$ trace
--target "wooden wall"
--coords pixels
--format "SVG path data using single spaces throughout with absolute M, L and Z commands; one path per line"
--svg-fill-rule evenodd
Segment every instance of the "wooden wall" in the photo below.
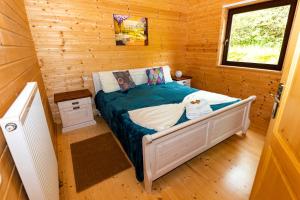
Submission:
M 152 66 L 157 65 L 170 64 L 173 69 L 183 67 L 185 63 L 184 59 L 186 39 L 186 16 L 184 13 L 186 6 L 184 1 L 176 0 L 157 0 L 153 1 L 135 0 L 128 0 L 124 1 L 120 0 L 92 0 L 88 1 L 84 0 L 53 0 L 49 1 L 31 0 L 26 0 L 26 6 L 39 60 L 46 89 L 55 121 L 60 122 L 58 110 L 53 101 L 53 93 L 68 91 L 76 89 L 87 88 L 93 91 L 93 86 L 91 76 L 91 72 L 95 71 Z M 127 47 L 115 45 L 113 22 L 112 14 L 128 14 L 136 16 L 147 17 L 149 25 L 149 46 L 133 46 Z M 86 75 L 90 78 L 85 85 L 81 78 L 82 75 Z
M 33 35 L 49 102 L 56 122 L 60 122 L 58 110 L 53 101 L 53 94 L 57 92 L 69 91 L 75 89 L 88 88 L 93 91 L 91 71 L 107 70 L 149 66 L 153 65 L 170 64 L 173 69 L 181 69 L 188 74 L 193 76 L 193 86 L 198 88 L 244 98 L 250 95 L 257 95 L 257 100 L 254 104 L 251 113 L 252 127 L 265 131 L 269 122 L 273 101 L 270 94 L 274 94 L 282 74 L 278 73 L 251 70 L 222 68 L 217 66 L 218 44 L 220 32 L 222 8 L 223 4 L 236 2 L 240 0 L 191 0 L 187 1 L 173 0 L 152 1 L 136 0 L 128 0 L 124 1 L 118 0 L 93 0 L 89 1 L 83 0 L 53 0 L 49 1 L 31 0 L 25 0 L 31 28 Z M 112 13 L 121 14 L 127 14 L 149 17 L 149 46 L 137 47 L 125 47 L 115 46 Z M 84 84 L 81 78 L 82 74 L 88 76 L 89 80 Z
M 38 83 L 47 117 L 53 140 L 55 143 L 55 136 L 53 122 L 48 102 L 39 67 L 26 15 L 24 3 L 22 0 L 0 0 L 0 98 L 0 116 L 1 118 L 20 92 L 25 86 L 26 82 L 33 81 L 37 81 Z M 27 199 L 17 171 L 10 153 L 1 130 L 0 131 L 0 174 L 3 182 L 0 185 L 0 199 L 5 199 L 9 200 L 16 199 Z
M 281 77 L 281 73 L 268 72 L 243 69 L 237 69 L 220 67 L 217 65 L 218 51 L 218 43 L 220 35 L 222 8 L 224 4 L 233 3 L 241 0 L 223 1 L 225 0 L 205 0 L 201 1 L 197 0 L 189 0 L 190 5 L 189 9 L 187 30 L 188 38 L 186 57 L 186 67 L 187 73 L 193 75 L 193 86 L 207 90 L 227 94 L 233 96 L 245 98 L 251 95 L 256 95 L 257 99 L 252 108 L 251 115 L 252 128 L 255 128 L 265 132 L 267 129 L 271 114 L 273 102 L 273 97 L 269 94 L 274 94 L 276 90 Z

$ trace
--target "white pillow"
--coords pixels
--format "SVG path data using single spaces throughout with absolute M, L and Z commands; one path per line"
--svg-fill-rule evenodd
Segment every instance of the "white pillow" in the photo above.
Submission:
M 156 66 L 154 67 L 144 68 L 130 69 L 129 71 L 132 78 L 136 85 L 139 85 L 144 84 L 148 82 L 148 78 L 146 72 L 147 69 L 156 68 L 160 67 L 161 66 Z M 173 82 L 170 71 L 171 71 L 169 66 L 167 64 L 166 66 L 162 66 L 165 80 L 166 83 L 171 82 Z
M 108 93 L 120 90 L 119 84 L 118 83 L 113 74 L 113 72 L 122 71 L 127 71 L 125 70 L 116 70 L 112 71 L 108 71 L 100 72 L 99 73 L 100 82 L 102 90 L 106 93 Z M 128 70 L 132 78 L 136 85 L 139 85 L 147 83 L 148 77 L 147 79 L 146 70 L 147 69 L 156 68 L 154 67 L 150 67 L 148 68 L 144 68 L 130 69 Z M 166 83 L 174 81 L 171 79 L 170 68 L 167 64 L 166 66 L 162 66 L 165 80 Z
M 113 74 L 113 72 L 122 71 L 127 71 L 125 70 L 116 70 L 112 71 L 108 71 L 100 72 L 99 73 L 100 82 L 102 90 L 106 93 L 108 93 L 120 90 L 119 84 L 118 83 Z M 147 83 L 147 79 L 146 70 L 148 68 L 139 68 L 137 69 L 132 69 L 128 70 L 132 78 L 136 85 L 140 85 L 146 83 Z
M 167 64 L 166 66 L 162 66 L 164 75 L 165 83 L 172 82 L 173 82 L 171 75 L 171 71 L 169 66 Z
M 120 90 L 119 84 L 118 83 L 112 72 L 113 71 L 106 71 L 102 72 L 99 72 L 100 83 L 103 91 L 106 93 L 113 92 L 119 90 Z
M 139 68 L 135 69 L 130 69 L 129 71 L 132 78 L 136 85 L 139 85 L 147 83 L 148 78 L 147 80 L 146 69 L 148 68 Z

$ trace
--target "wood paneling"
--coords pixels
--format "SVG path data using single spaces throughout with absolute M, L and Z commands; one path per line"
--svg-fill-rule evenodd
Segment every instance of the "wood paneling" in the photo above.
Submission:
M 82 0 L 54 0 L 50 1 L 26 0 L 26 6 L 40 64 L 48 96 L 53 114 L 56 122 L 60 121 L 58 109 L 53 100 L 54 93 L 87 88 L 93 91 L 93 87 L 91 75 L 92 71 L 119 69 L 141 67 L 159 65 L 170 64 L 173 69 L 184 67 L 185 62 L 184 58 L 186 39 L 186 17 L 185 13 L 187 6 L 184 1 L 176 0 L 151 1 L 137 0 L 131 0 L 127 1 L 115 0 L 88 1 Z M 149 29 L 149 46 L 115 46 L 113 22 L 112 14 L 126 14 L 138 16 L 148 17 Z M 89 79 L 85 85 L 81 78 L 82 74 L 88 76 Z
M 53 115 L 56 122 L 60 122 L 60 119 L 57 106 L 53 100 L 54 93 L 88 88 L 93 92 L 93 87 L 91 75 L 92 71 L 132 68 L 166 64 L 170 64 L 173 70 L 181 69 L 188 75 L 193 75 L 193 87 L 244 98 L 250 95 L 257 95 L 257 100 L 253 105 L 251 115 L 252 127 L 265 131 L 269 122 L 273 101 L 273 97 L 269 94 L 274 94 L 282 74 L 269 72 L 242 69 L 222 68 L 217 66 L 218 52 L 222 10 L 224 4 L 237 2 L 237 0 L 229 0 L 223 1 L 219 0 L 203 1 L 192 0 L 186 1 L 174 0 L 153 1 L 133 0 L 124 1 L 118 0 L 89 1 L 81 0 L 54 0 L 50 1 L 26 0 L 26 6 L 37 52 L 48 97 Z M 121 14 L 126 14 L 149 17 L 149 46 L 139 46 L 121 47 L 115 45 L 112 13 Z M 90 77 L 86 84 L 82 80 L 81 75 Z M 21 30 L 15 29 L 16 34 Z M 25 41 L 24 48 L 28 48 Z M 11 48 L 12 52 L 17 51 Z
M 103 119 L 96 117 L 97 124 L 93 126 L 73 131 L 68 134 L 58 134 L 58 145 L 60 173 L 60 178 L 63 184 L 60 191 L 60 198 L 63 200 L 77 200 L 92 199 L 111 200 L 126 199 L 131 200 L 135 199 L 140 200 L 225 200 L 244 200 L 248 199 L 264 141 L 264 136 L 249 129 L 246 138 L 239 135 L 235 135 L 217 145 L 175 169 L 169 173 L 155 181 L 154 180 L 153 190 L 151 194 L 145 192 L 143 184 L 138 182 L 135 177 L 134 167 L 132 167 L 77 194 L 73 171 L 70 144 L 111 131 Z
M 273 102 L 273 98 L 270 94 L 274 94 L 281 77 L 281 73 L 277 73 L 271 72 L 242 69 L 226 68 L 218 66 L 218 49 L 220 37 L 222 11 L 223 5 L 231 3 L 239 2 L 239 0 L 214 0 L 204 1 L 190 0 L 189 12 L 187 16 L 188 25 L 187 29 L 188 39 L 186 57 L 186 69 L 187 73 L 193 75 L 193 82 L 191 86 L 242 98 L 246 98 L 250 95 L 256 95 L 258 100 L 253 104 L 251 112 L 251 126 L 260 130 L 266 132 L 270 118 Z
M 56 139 L 52 116 L 50 110 L 45 90 L 32 39 L 26 15 L 24 2 L 21 0 L 0 0 L 0 97 L 0 117 L 2 117 L 28 81 L 37 81 L 38 83 L 51 134 L 55 147 L 56 145 Z M 0 186 L 0 199 L 25 199 L 27 198 L 19 176 L 11 155 L 5 141 L 3 134 L 0 129 L 0 174 L 2 178 L 2 183 Z

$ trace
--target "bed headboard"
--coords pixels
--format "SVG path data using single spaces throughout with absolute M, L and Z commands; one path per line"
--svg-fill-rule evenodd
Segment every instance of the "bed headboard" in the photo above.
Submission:
M 137 85 L 144 84 L 142 83 L 147 83 L 147 79 L 146 72 L 145 74 L 146 69 L 150 69 L 156 67 L 161 67 L 159 66 L 153 66 L 155 67 L 140 68 L 130 69 L 126 69 L 109 71 L 107 72 L 123 71 L 127 70 L 129 71 L 132 78 Z M 100 80 L 99 72 L 92 72 L 93 84 L 94 82 L 95 96 L 101 89 L 102 91 L 102 88 Z M 161 66 L 164 70 L 165 81 L 167 82 L 171 82 L 172 80 L 170 72 L 170 68 L 167 64 L 166 66 Z

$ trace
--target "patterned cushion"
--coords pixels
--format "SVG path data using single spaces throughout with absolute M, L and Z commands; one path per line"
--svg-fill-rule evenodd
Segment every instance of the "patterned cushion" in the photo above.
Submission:
M 130 88 L 134 88 L 136 86 L 128 70 L 126 71 L 113 72 L 113 74 L 115 77 L 120 87 L 121 91 L 126 91 L 130 89 Z
M 165 82 L 164 76 L 163 69 L 164 68 L 161 67 L 157 68 L 147 69 L 146 72 L 148 79 L 148 85 L 155 85 L 164 84 Z

